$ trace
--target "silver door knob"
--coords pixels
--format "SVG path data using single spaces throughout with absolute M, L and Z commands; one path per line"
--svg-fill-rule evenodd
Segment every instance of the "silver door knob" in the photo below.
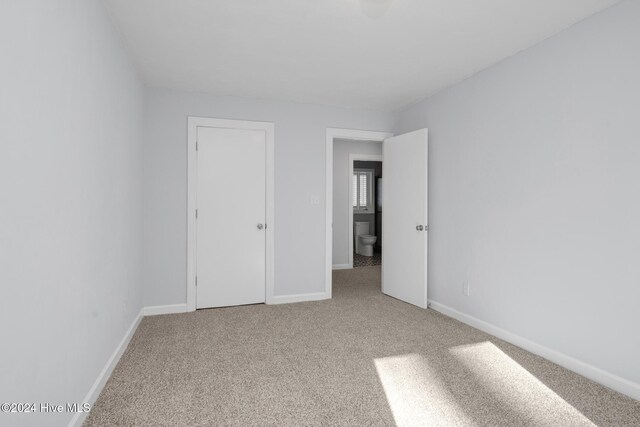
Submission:
M 257 228 L 260 230 L 262 230 L 264 227 L 264 225 L 262 224 L 257 224 Z
M 416 229 L 417 231 L 421 231 L 423 230 L 423 226 L 422 225 L 418 225 L 417 227 L 416 225 Z

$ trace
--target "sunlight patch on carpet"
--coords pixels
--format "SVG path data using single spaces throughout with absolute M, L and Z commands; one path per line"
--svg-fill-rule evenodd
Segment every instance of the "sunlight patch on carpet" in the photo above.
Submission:
M 557 425 L 558 420 L 575 420 L 578 424 L 595 425 L 586 417 L 497 347 L 488 341 L 478 343 L 453 347 L 448 350 L 472 375 L 477 385 L 489 393 L 511 411 L 519 414 L 524 421 L 531 425 Z
M 402 355 L 375 359 L 374 361 L 377 372 L 395 421 L 396 425 L 401 426 L 430 425 L 470 425 L 474 423 L 458 408 L 457 403 L 438 374 L 427 362 L 424 357 L 418 354 Z

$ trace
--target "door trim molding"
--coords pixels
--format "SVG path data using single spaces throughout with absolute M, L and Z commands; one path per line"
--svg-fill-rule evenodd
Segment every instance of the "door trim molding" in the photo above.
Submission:
M 187 304 L 186 311 L 196 311 L 196 286 L 195 281 L 196 275 L 197 227 L 195 214 L 197 206 L 197 161 L 196 140 L 198 127 L 206 127 L 265 131 L 266 139 L 266 180 L 265 184 L 266 196 L 266 224 L 265 297 L 265 303 L 270 304 L 274 303 L 274 273 L 275 247 L 274 242 L 275 220 L 275 205 L 274 201 L 275 191 L 274 165 L 275 161 L 275 123 L 268 122 L 237 120 L 188 116 L 188 123 L 187 147 L 188 153 L 187 161 L 188 165 L 187 234 L 187 273 L 186 282 Z
M 348 190 L 349 200 L 353 201 L 353 188 L 351 178 L 353 176 L 354 168 L 353 161 L 368 161 L 383 162 L 383 155 L 350 153 L 349 156 L 349 172 L 348 177 L 350 178 L 348 182 Z M 348 225 L 349 247 L 349 268 L 353 268 L 354 237 L 354 213 L 352 203 L 348 202 Z M 374 204 L 374 224 L 375 222 L 375 206 Z M 381 231 L 377 236 L 381 240 Z M 382 143 L 382 141 L 373 141 L 376 142 Z
M 392 137 L 393 133 L 389 132 L 334 128 L 326 128 L 326 135 L 325 164 L 325 203 L 326 207 L 325 218 L 325 288 L 324 292 L 326 300 L 332 297 L 332 272 L 333 268 L 332 255 L 332 245 L 333 241 L 332 230 L 333 206 L 333 153 L 334 139 L 344 139 L 358 141 L 373 141 L 382 142 L 387 138 Z

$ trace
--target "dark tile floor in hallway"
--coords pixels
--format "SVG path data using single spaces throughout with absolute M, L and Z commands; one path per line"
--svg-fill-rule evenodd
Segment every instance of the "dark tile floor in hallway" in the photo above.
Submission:
M 354 252 L 353 259 L 353 267 L 365 267 L 372 266 L 381 265 L 381 253 L 378 249 L 374 249 L 374 253 L 371 257 L 360 255 Z

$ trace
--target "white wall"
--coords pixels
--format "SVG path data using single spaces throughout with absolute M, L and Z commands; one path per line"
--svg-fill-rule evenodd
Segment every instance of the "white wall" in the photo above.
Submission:
M 0 50 L 2 54 L 0 100 L 0 284 L 2 292 L 0 300 L 0 402 L 81 402 L 141 309 L 142 305 L 142 174 L 142 154 L 143 90 L 99 2 L 91 0 L 3 0 L 0 18 Z M 67 425 L 73 414 L 0 414 L 0 425 Z
M 640 308 L 640 112 L 640 1 L 626 1 L 401 113 L 399 130 L 406 131 L 428 126 L 430 135 L 429 205 L 430 209 L 429 289 L 431 299 L 631 381 L 640 383 Z M 462 296 L 462 282 L 470 281 L 471 297 Z
M 145 252 L 144 260 L 145 302 L 146 306 L 186 303 L 186 282 L 187 116 L 195 116 L 275 122 L 275 295 L 280 296 L 324 292 L 325 268 L 325 163 L 326 128 L 330 127 L 385 131 L 393 127 L 395 116 L 388 113 L 229 97 L 222 97 L 161 89 L 149 89 L 146 93 L 146 114 L 144 182 L 144 230 Z M 320 196 L 320 205 L 311 205 L 311 196 Z
M 334 140 L 333 163 L 333 230 L 332 249 L 333 265 L 349 265 L 349 191 L 351 183 L 351 178 L 349 175 L 349 154 L 369 154 L 382 155 L 382 144 L 378 142 Z

